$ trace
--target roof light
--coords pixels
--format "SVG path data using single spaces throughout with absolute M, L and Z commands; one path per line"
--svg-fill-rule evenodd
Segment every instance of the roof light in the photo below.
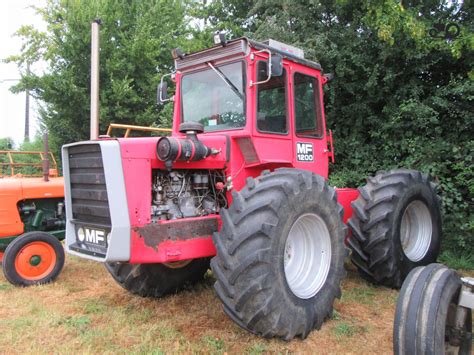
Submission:
M 263 42 L 266 44 L 270 47 L 274 48 L 300 58 L 304 58 L 304 51 L 301 49 L 294 46 L 290 45 L 271 39 L 268 40 Z
M 227 42 L 225 35 L 225 33 L 217 31 L 216 32 L 214 35 L 214 43 L 217 45 L 221 44 L 219 45 L 225 46 Z
M 182 59 L 185 57 L 185 53 L 179 48 L 176 48 L 171 51 L 172 52 L 172 56 L 175 60 L 179 58 Z

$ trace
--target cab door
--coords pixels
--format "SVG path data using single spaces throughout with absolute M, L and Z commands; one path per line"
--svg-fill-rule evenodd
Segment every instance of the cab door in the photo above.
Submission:
M 300 169 L 309 170 L 327 179 L 328 175 L 328 153 L 323 112 L 322 87 L 320 73 L 314 70 L 310 70 L 304 67 L 293 67 L 291 74 L 291 101 L 292 105 L 291 110 L 294 167 Z

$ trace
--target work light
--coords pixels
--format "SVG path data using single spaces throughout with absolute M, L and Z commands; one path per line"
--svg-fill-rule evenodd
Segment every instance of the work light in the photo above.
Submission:
M 227 42 L 225 37 L 225 33 L 217 31 L 214 36 L 214 42 L 216 45 L 221 44 L 223 46 L 225 46 Z

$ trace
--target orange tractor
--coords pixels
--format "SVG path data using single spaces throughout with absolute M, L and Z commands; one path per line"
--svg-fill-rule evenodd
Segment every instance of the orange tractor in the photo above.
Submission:
M 46 283 L 55 279 L 63 268 L 65 256 L 63 247 L 60 241 L 64 239 L 65 227 L 64 190 L 63 178 L 58 176 L 57 163 L 45 144 L 45 152 L 26 152 L 0 151 L 0 259 L 5 277 L 11 284 L 26 286 Z M 48 168 L 51 160 L 53 169 Z

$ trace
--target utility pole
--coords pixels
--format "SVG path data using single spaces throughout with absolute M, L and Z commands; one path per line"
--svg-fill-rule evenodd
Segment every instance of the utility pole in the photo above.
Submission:
M 25 91 L 26 96 L 25 105 L 25 119 L 24 136 L 24 140 L 25 142 L 29 142 L 29 126 L 30 106 L 30 97 L 28 87 Z M 27 64 L 27 75 L 31 74 L 30 73 L 30 66 L 28 62 Z

